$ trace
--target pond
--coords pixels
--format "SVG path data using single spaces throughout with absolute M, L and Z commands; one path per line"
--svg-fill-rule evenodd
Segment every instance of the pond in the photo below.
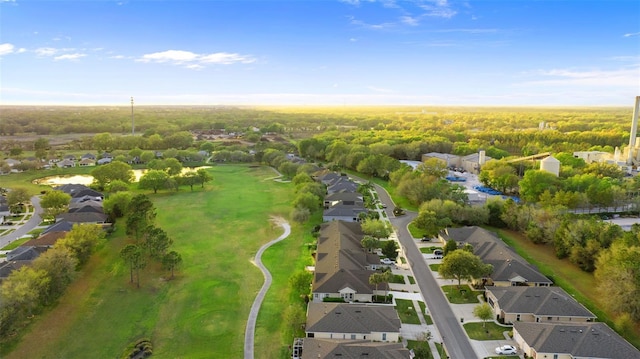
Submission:
M 93 176 L 89 175 L 70 175 L 68 176 L 50 176 L 34 180 L 33 183 L 38 184 L 44 185 L 57 186 L 67 184 L 77 184 L 89 186 L 93 181 Z M 138 182 L 141 177 L 146 173 L 146 169 L 141 170 L 135 169 L 137 170 L 133 170 L 134 174 L 134 182 Z M 211 168 L 211 166 L 199 166 L 201 167 L 187 168 L 183 168 L 182 171 L 183 174 L 189 171 L 196 171 L 202 169 Z

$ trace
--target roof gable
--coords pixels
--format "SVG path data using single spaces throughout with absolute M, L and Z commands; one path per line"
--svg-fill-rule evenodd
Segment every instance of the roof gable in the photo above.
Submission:
M 499 308 L 506 313 L 529 313 L 540 316 L 566 316 L 593 318 L 597 317 L 577 301 L 561 288 L 557 287 L 542 287 L 515 286 L 511 287 L 487 287 L 486 290 L 494 295 L 498 301 Z
M 528 345 L 539 353 L 546 353 L 569 354 L 573 357 L 625 359 L 640 359 L 640 352 L 623 338 L 616 333 L 604 323 L 557 324 L 535 323 L 515 322 L 514 328 Z
M 310 302 L 308 307 L 306 332 L 354 333 L 391 332 L 399 332 L 401 325 L 400 320 L 394 307 L 388 306 L 377 306 L 337 303 L 316 303 Z

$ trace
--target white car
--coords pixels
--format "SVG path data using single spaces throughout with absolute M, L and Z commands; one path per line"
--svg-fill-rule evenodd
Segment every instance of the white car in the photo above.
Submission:
M 385 258 L 381 260 L 381 263 L 385 265 L 391 265 L 396 263 L 392 260 L 388 258 Z
M 517 354 L 517 350 L 514 346 L 510 345 L 502 345 L 504 346 L 497 347 L 495 350 L 496 354 L 503 355 L 513 355 Z

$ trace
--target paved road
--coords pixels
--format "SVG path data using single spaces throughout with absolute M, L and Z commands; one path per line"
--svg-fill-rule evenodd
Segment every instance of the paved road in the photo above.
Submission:
M 42 209 L 40 206 L 40 198 L 36 196 L 31 198 L 31 203 L 34 209 L 34 215 L 24 224 L 11 233 L 4 236 L 0 236 L 0 248 L 4 247 L 11 242 L 27 234 L 41 223 L 42 220 L 40 214 L 42 213 Z
M 413 238 L 406 227 L 417 216 L 415 212 L 406 211 L 406 215 L 399 217 L 394 217 L 392 210 L 394 206 L 390 196 L 381 186 L 374 185 L 381 201 L 387 205 L 387 214 L 396 229 L 398 239 L 405 250 L 405 254 L 411 266 L 416 281 L 425 300 L 432 318 L 443 340 L 450 358 L 455 359 L 467 359 L 478 358 L 466 334 L 460 325 L 459 320 L 454 314 L 452 309 L 427 265 Z
M 291 228 L 288 222 L 283 219 L 276 219 L 277 224 L 283 227 L 285 231 L 281 236 L 267 243 L 261 247 L 256 254 L 254 264 L 262 271 L 265 278 L 263 285 L 255 299 L 250 311 L 245 332 L 244 357 L 246 359 L 254 359 L 254 343 L 255 327 L 258 314 L 266 293 L 270 286 L 272 281 L 272 277 L 270 273 L 261 261 L 261 257 L 265 250 L 274 244 L 288 237 L 291 232 Z

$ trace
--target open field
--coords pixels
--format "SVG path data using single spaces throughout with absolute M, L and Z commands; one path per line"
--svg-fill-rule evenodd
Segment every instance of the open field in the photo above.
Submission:
M 17 345 L 3 345 L 1 356 L 5 358 L 83 358 L 89 353 L 94 357 L 119 357 L 128 344 L 142 337 L 151 338 L 155 358 L 240 358 L 243 352 L 245 323 L 252 302 L 263 281 L 260 271 L 249 262 L 261 245 L 278 236 L 281 230 L 269 221 L 271 215 L 288 216 L 292 192 L 291 185 L 264 180 L 274 175 L 270 168 L 241 166 L 217 166 L 209 170 L 215 180 L 203 191 L 168 193 L 150 195 L 157 208 L 157 224 L 174 239 L 174 249 L 183 255 L 183 263 L 174 280 L 166 280 L 167 274 L 151 264 L 143 271 L 140 290 L 129 284 L 129 274 L 118 254 L 120 248 L 128 241 L 123 234 L 124 225 L 118 225 L 116 233 L 97 252 L 55 308 L 40 316 Z M 255 352 L 258 358 L 283 358 L 290 339 L 283 336 L 287 333 L 281 314 L 289 303 L 288 276 L 308 263 L 303 238 L 310 241 L 308 229 L 294 224 L 291 236 L 268 251 L 263 259 L 274 275 L 274 283 L 266 298 L 257 323 Z

